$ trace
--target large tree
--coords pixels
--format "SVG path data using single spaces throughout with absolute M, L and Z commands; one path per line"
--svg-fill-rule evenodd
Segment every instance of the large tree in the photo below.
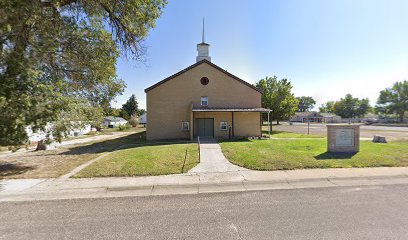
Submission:
M 314 106 L 316 103 L 316 101 L 312 98 L 314 97 L 306 96 L 300 96 L 302 97 L 297 97 L 297 99 L 299 102 L 298 108 L 298 112 L 307 112 L 311 110 Z
M 354 98 L 351 94 L 347 94 L 344 98 L 342 98 L 334 103 L 334 113 L 342 117 L 343 118 L 348 118 L 361 117 L 371 110 L 371 107 L 367 98 L 366 99 L 362 99 Z
M 155 21 L 160 15 L 165 4 L 165 0 L 125 0 L 121 1 L 97 0 L 1 0 L 0 6 L 0 145 L 12 145 L 24 143 L 27 139 L 26 127 L 30 125 L 34 130 L 41 129 L 51 122 L 58 126 L 58 122 L 65 122 L 65 127 L 56 127 L 52 130 L 57 138 L 69 129 L 74 121 L 84 123 L 97 120 L 95 116 L 101 116 L 100 103 L 107 109 L 107 103 L 124 90 L 124 82 L 116 76 L 116 60 L 120 55 L 129 56 L 139 61 L 144 52 L 143 42 L 149 30 L 154 27 Z
M 122 105 L 122 110 L 126 112 L 129 117 L 130 119 L 130 117 L 138 115 L 139 112 L 137 99 L 136 98 L 134 94 L 133 93 L 129 99 L 128 99 L 126 103 Z
M 262 79 L 254 85 L 263 91 L 262 100 L 262 106 L 271 110 L 271 120 L 276 120 L 278 125 L 280 120 L 286 120 L 293 116 L 297 109 L 299 103 L 291 91 L 292 87 L 291 82 L 285 79 L 278 80 L 276 76 L 272 77 L 267 77 L 264 79 Z
M 403 122 L 404 115 L 408 110 L 408 81 L 404 80 L 406 81 L 400 82 L 396 82 L 391 88 L 387 88 L 381 91 L 378 100 L 377 99 L 376 111 L 381 113 L 390 114 L 396 114 L 400 117 L 400 122 Z
M 319 108 L 319 112 L 324 113 L 334 113 L 334 106 L 335 102 L 333 101 L 329 101 L 324 104 L 322 104 Z

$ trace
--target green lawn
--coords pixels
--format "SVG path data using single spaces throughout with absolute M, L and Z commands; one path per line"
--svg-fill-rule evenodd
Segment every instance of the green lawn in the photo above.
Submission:
M 73 177 L 95 177 L 118 176 L 136 176 L 159 175 L 168 174 L 185 173 L 193 167 L 198 164 L 199 160 L 198 151 L 198 147 L 196 143 L 184 143 L 171 142 L 167 143 L 153 144 L 153 143 L 136 146 L 126 149 L 119 150 L 95 162 Z
M 401 166 L 408 166 L 408 142 L 390 142 L 386 144 L 377 144 L 367 141 L 360 141 L 360 152 L 353 154 L 331 154 L 326 152 L 326 139 L 307 139 L 283 140 L 250 140 L 223 142 L 220 143 L 224 154 L 232 163 L 246 168 L 258 170 L 281 170 L 311 168 L 339 168 L 362 167 Z

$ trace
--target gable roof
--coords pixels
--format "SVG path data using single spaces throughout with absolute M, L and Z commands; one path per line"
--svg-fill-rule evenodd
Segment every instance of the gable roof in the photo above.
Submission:
M 321 116 L 326 117 L 336 117 L 337 115 L 333 113 L 319 113 Z
M 202 60 L 180 71 L 149 87 L 144 90 L 146 93 L 151 90 L 168 81 L 192 69 L 201 64 L 206 63 L 225 74 L 232 78 L 249 87 L 263 94 L 262 90 L 245 81 L 234 75 L 225 70 L 213 63 L 205 59 Z
M 271 110 L 270 109 L 262 108 L 216 108 L 198 107 L 193 107 L 192 110 L 192 112 L 271 112 Z
M 322 117 L 322 115 L 321 114 L 316 112 L 317 111 L 313 111 L 311 112 L 296 112 L 294 116 L 299 117 Z
M 108 116 L 103 119 L 106 121 L 116 121 L 114 122 L 121 121 L 127 121 L 121 117 L 109 116 Z

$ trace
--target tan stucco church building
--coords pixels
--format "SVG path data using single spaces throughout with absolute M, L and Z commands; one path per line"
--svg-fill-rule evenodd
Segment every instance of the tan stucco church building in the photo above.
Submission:
M 262 92 L 254 86 L 226 71 L 220 67 L 212 63 L 209 54 L 209 44 L 205 43 L 204 36 L 202 42 L 197 45 L 198 56 L 196 58 L 196 63 L 177 73 L 145 89 L 147 96 L 147 140 L 168 139 L 193 139 L 198 137 L 203 138 L 230 138 L 246 136 L 262 136 L 262 130 L 262 113 L 270 111 L 261 107 L 261 98 Z

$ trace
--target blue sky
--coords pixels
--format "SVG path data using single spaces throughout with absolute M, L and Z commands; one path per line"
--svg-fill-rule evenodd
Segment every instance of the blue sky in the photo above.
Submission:
M 115 107 L 120 107 L 133 93 L 137 97 L 140 107 L 144 109 L 146 104 L 144 89 L 165 78 L 195 63 L 196 46 L 201 40 L 202 17 L 205 16 L 205 41 L 210 44 L 210 54 L 212 62 L 250 83 L 254 83 L 262 78 L 275 75 L 279 78 L 288 78 L 294 86 L 293 90 L 296 96 L 311 96 L 317 100 L 317 106 L 327 101 L 339 99 L 348 93 L 360 98 L 369 98 L 373 106 L 380 90 L 390 86 L 397 81 L 408 80 L 408 0 L 302 0 L 250 0 L 170 0 L 162 15 L 146 40 L 147 51 L 144 64 L 119 58 L 117 66 L 118 76 L 125 80 L 127 87 L 124 93 L 111 104 Z

